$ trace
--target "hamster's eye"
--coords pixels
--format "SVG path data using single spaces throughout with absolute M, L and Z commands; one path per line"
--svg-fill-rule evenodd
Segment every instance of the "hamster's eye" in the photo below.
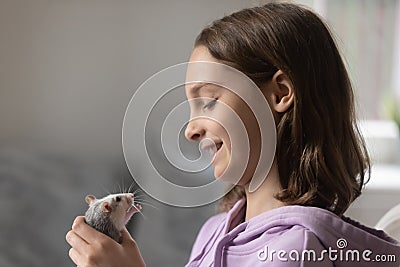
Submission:
M 120 202 L 121 201 L 121 197 L 119 196 L 117 196 L 116 199 L 117 202 Z

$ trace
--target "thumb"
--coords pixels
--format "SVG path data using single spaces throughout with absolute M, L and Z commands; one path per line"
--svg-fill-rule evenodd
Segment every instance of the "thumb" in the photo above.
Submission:
M 121 240 L 120 244 L 123 245 L 136 245 L 136 243 L 131 236 L 129 232 L 126 228 L 125 226 L 121 231 L 121 237 L 120 241 Z
M 133 262 L 138 264 L 134 266 L 143 266 L 145 267 L 146 265 L 143 258 L 141 254 L 138 246 L 134 239 L 131 236 L 125 226 L 121 231 L 121 242 L 120 244 L 124 250 L 129 252 L 129 253 L 133 258 Z

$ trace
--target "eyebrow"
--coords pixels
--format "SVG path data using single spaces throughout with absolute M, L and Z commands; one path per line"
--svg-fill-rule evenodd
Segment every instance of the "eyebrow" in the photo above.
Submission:
M 198 83 L 189 89 L 192 93 L 196 93 L 203 87 L 210 84 L 209 82 L 205 82 L 201 83 Z

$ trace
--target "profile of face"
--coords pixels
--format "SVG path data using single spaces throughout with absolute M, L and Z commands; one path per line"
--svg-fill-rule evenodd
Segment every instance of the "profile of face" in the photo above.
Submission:
M 251 108 L 236 94 L 231 90 L 212 83 L 187 83 L 185 89 L 186 96 L 189 102 L 191 114 L 191 118 L 185 131 L 185 135 L 188 140 L 199 142 L 201 149 L 208 151 L 212 154 L 212 159 L 211 163 L 214 168 L 214 175 L 216 179 L 221 178 L 228 167 L 238 165 L 238 161 L 242 161 L 246 160 L 247 165 L 239 181 L 234 182 L 241 185 L 248 184 L 257 166 L 260 156 L 261 136 L 257 120 L 253 113 Z M 293 102 L 293 91 L 286 76 L 279 70 L 270 81 L 262 88 L 262 92 L 275 116 L 280 112 L 284 112 Z M 231 142 L 233 138 L 229 138 L 237 131 L 228 132 L 225 125 L 238 118 L 242 121 L 247 135 L 242 137 L 248 139 L 249 151 L 249 158 L 244 157 L 232 157 L 233 152 L 240 154 L 240 145 Z M 209 52 L 207 48 L 203 46 L 196 46 L 192 52 L 189 62 L 205 61 L 220 63 Z M 226 112 L 228 106 L 233 112 Z

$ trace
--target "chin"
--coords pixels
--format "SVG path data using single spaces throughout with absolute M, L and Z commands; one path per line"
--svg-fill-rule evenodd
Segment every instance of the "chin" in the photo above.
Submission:
M 221 168 L 215 167 L 214 170 L 214 175 L 215 179 L 220 181 L 233 184 L 236 181 L 232 181 L 232 176 L 227 174 L 228 173 L 226 169 L 226 166 L 225 168 Z
M 227 167 L 217 166 L 215 166 L 214 169 L 214 175 L 215 179 L 220 181 L 225 182 L 232 184 L 243 186 L 244 186 L 250 183 L 251 179 L 252 176 L 248 174 L 248 170 L 245 171 L 243 175 L 240 179 L 239 181 L 235 180 L 236 178 L 231 175 L 228 175 L 227 172 Z

